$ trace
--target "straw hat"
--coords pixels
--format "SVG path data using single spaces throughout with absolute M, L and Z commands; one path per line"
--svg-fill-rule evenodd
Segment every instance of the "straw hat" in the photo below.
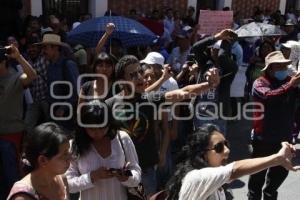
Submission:
M 56 45 L 69 48 L 69 45 L 63 42 L 61 42 L 61 37 L 59 35 L 50 33 L 48 34 L 44 34 L 42 42 L 38 43 L 35 43 L 35 45 Z
M 270 53 L 265 57 L 265 67 L 261 70 L 264 71 L 270 66 L 270 65 L 274 63 L 278 63 L 287 64 L 287 65 L 292 63 L 292 61 L 288 59 L 285 59 L 285 58 L 282 53 L 281 51 L 274 51 Z

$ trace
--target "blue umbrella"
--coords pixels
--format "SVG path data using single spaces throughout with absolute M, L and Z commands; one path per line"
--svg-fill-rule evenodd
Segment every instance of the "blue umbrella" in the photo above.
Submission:
M 123 17 L 117 16 L 107 16 L 103 17 L 100 17 L 92 19 L 82 23 L 74 29 L 68 34 L 67 41 L 72 44 L 81 44 L 87 47 L 95 47 L 100 38 L 105 32 L 107 23 L 115 23 L 116 29 L 111 36 L 112 38 L 119 39 L 124 47 L 139 46 L 144 46 L 149 44 L 157 37 L 150 30 L 140 23 L 134 20 Z

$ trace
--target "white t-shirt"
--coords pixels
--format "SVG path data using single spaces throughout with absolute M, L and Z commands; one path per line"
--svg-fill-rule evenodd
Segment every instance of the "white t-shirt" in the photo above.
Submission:
M 183 180 L 179 195 L 179 200 L 226 200 L 224 191 L 221 186 L 226 183 L 230 182 L 230 178 L 232 171 L 234 163 L 232 163 L 225 166 L 217 167 L 209 167 L 198 170 L 193 170 L 186 175 Z

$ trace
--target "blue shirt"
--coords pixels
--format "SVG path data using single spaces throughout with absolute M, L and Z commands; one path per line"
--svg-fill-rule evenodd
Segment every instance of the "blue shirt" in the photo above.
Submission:
M 50 103 L 61 102 L 68 102 L 72 104 L 74 106 L 77 101 L 77 81 L 79 74 L 78 68 L 77 64 L 73 61 L 69 59 L 61 57 L 60 57 L 57 62 L 53 63 L 49 63 L 47 67 L 47 80 L 49 91 L 49 101 Z M 53 94 L 51 94 L 51 84 L 55 83 L 57 81 L 67 81 L 71 83 L 72 87 L 73 88 L 70 88 L 64 84 L 56 84 L 53 88 Z M 70 93 L 72 94 L 70 98 L 62 99 L 57 98 L 53 95 L 60 96 L 65 96 L 69 94 Z

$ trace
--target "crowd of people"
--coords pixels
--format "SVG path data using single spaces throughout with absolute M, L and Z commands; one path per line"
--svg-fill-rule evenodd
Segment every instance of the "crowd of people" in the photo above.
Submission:
M 197 35 L 198 26 L 194 17 L 196 9 L 189 7 L 185 16 L 169 8 L 163 11 L 154 10 L 146 17 L 162 25 L 162 30 L 152 30 L 160 35 L 148 46 L 124 48 L 121 41 L 111 36 L 117 29 L 113 23 L 107 23 L 106 31 L 94 48 L 87 48 L 81 44 L 66 44 L 67 32 L 92 16 L 84 13 L 70 28 L 57 14 L 41 18 L 31 16 L 25 24 L 24 34 L 7 35 L 0 47 L 0 199 L 16 200 L 47 199 L 118 200 L 129 199 L 129 189 L 143 188 L 141 199 L 193 199 L 226 200 L 226 184 L 244 175 L 250 175 L 248 186 L 248 200 L 273 200 L 278 198 L 278 189 L 287 177 L 290 170 L 297 171 L 300 167 L 291 165 L 296 153 L 295 145 L 300 129 L 299 110 L 300 77 L 299 68 L 300 51 L 299 34 L 300 16 L 291 9 L 285 16 L 277 11 L 272 14 L 262 11 L 257 7 L 252 18 L 255 22 L 270 23 L 282 28 L 287 34 L 280 36 L 250 37 L 240 38 L 233 30 L 244 23 L 235 11 L 233 29 L 225 29 L 213 35 Z M 230 148 L 226 139 L 228 120 L 238 123 L 242 117 L 239 105 L 252 101 L 253 127 L 251 132 L 252 158 L 228 163 Z M 130 10 L 128 17 L 140 21 L 137 10 Z

